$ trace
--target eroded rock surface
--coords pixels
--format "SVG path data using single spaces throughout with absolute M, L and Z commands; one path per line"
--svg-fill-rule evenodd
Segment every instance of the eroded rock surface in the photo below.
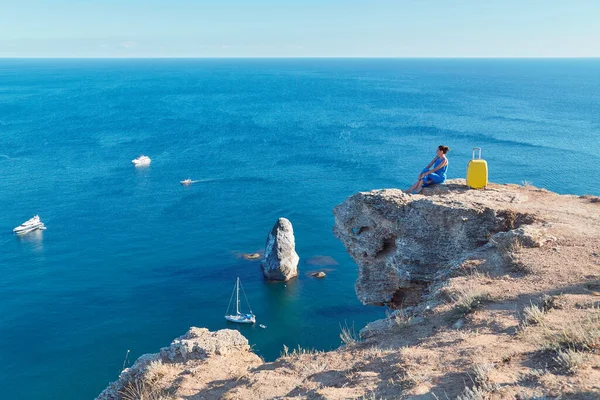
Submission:
M 174 340 L 170 346 L 162 348 L 158 354 L 147 354 L 138 358 L 132 367 L 124 369 L 121 373 L 118 380 L 111 383 L 95 400 L 117 400 L 125 398 L 135 390 L 137 395 L 143 396 L 143 391 L 138 388 L 153 382 L 148 382 L 148 376 L 152 374 L 151 370 L 157 368 L 152 365 L 159 365 L 161 369 L 168 370 L 168 366 L 172 365 L 174 369 L 190 368 L 196 370 L 204 366 L 208 369 L 210 365 L 218 361 L 226 365 L 228 370 L 233 370 L 232 366 L 244 362 L 248 364 L 240 366 L 244 369 L 261 363 L 260 358 L 250 351 L 248 341 L 239 331 L 227 329 L 212 332 L 205 328 L 191 327 L 186 334 Z
M 359 272 L 355 287 L 359 299 L 365 304 L 381 305 L 385 304 L 395 307 L 413 305 L 418 302 L 424 289 L 434 280 L 436 274 L 448 272 L 454 266 L 462 262 L 467 255 L 494 239 L 503 243 L 514 242 L 528 247 L 541 244 L 550 239 L 540 219 L 529 213 L 516 210 L 514 205 L 526 200 L 526 196 L 511 191 L 490 189 L 483 191 L 469 190 L 457 179 L 445 185 L 425 189 L 422 195 L 410 195 L 396 189 L 377 190 L 355 194 L 334 209 L 335 220 L 334 233 L 342 242 L 359 267 Z
M 261 264 L 261 268 L 266 279 L 280 281 L 288 281 L 298 275 L 298 267 L 299 257 L 295 250 L 295 239 L 291 222 L 285 218 L 279 218 L 268 235 L 265 248 L 265 257 Z

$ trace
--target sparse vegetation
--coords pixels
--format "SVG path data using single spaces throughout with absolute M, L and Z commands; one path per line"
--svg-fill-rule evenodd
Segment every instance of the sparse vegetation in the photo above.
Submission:
M 556 330 L 546 326 L 543 338 L 545 347 L 555 351 L 564 350 L 568 349 L 578 351 L 594 351 L 600 349 L 600 308 L 595 308 L 589 312 L 583 320 L 573 321 L 565 326 L 557 332 Z
M 400 371 L 397 377 L 399 377 L 401 386 L 406 389 L 414 387 L 424 382 L 425 380 L 425 375 L 417 368 L 410 367 L 410 366 L 403 365 L 399 367 Z
M 457 396 L 456 400 L 486 400 L 486 397 L 488 393 L 487 391 L 479 387 L 475 386 L 471 387 L 466 387 L 461 395 Z
M 165 390 L 155 385 L 149 383 L 144 380 L 138 380 L 131 381 L 124 385 L 119 394 L 120 394 L 122 400 L 170 400 L 171 398 Z
M 346 322 L 344 327 L 339 326 L 341 329 L 340 338 L 345 345 L 352 345 L 361 340 L 359 336 L 356 332 L 354 327 L 354 323 L 351 327 L 349 327 Z
M 317 361 L 315 362 L 309 362 L 304 364 L 300 373 L 301 377 L 306 378 L 318 373 L 322 372 L 327 369 L 328 365 L 324 362 Z
M 455 319 L 461 318 L 473 312 L 478 308 L 485 302 L 489 300 L 489 294 L 484 292 L 474 291 L 460 291 L 455 297 L 455 301 L 453 311 L 452 313 Z
M 523 320 L 522 322 L 524 326 L 531 325 L 542 325 L 544 321 L 545 314 L 543 309 L 532 303 L 523 309 Z
M 574 374 L 578 368 L 582 365 L 585 360 L 585 354 L 581 352 L 569 349 L 565 350 L 559 350 L 553 360 L 561 367 L 569 373 Z
M 153 383 L 159 380 L 170 372 L 171 368 L 169 365 L 165 364 L 160 360 L 155 360 L 150 362 L 146 368 L 146 371 L 144 375 L 144 380 L 148 383 Z
M 290 352 L 288 347 L 284 343 L 283 350 L 280 354 L 282 358 L 286 359 L 295 360 L 304 355 L 316 355 L 324 352 L 314 349 L 305 349 L 298 345 L 298 347 L 294 349 Z
M 376 345 L 362 349 L 361 354 L 367 358 L 380 358 L 389 353 L 394 351 L 389 349 L 385 349 Z
M 491 382 L 489 376 L 490 371 L 494 369 L 494 365 L 489 363 L 475 363 L 468 374 L 473 383 L 473 387 L 465 387 L 463 393 L 457 397 L 457 400 L 484 400 L 490 397 L 488 395 L 498 389 L 498 385 Z
M 472 368 L 472 379 L 476 385 L 489 391 L 493 390 L 496 387 L 490 383 L 489 374 L 491 370 L 493 370 L 494 366 L 493 364 L 485 363 L 477 363 Z
M 545 369 L 532 369 L 524 373 L 519 373 L 519 380 L 525 382 L 532 382 L 537 383 L 542 377 L 548 373 L 549 372 Z

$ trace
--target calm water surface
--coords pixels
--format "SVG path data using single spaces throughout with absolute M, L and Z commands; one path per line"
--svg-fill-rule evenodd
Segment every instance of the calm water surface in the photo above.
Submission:
M 463 177 L 472 147 L 481 146 L 494 182 L 528 182 L 560 193 L 599 194 L 600 158 L 600 60 L 320 60 L 0 60 L 0 384 L 7 399 L 91 399 L 118 376 L 128 349 L 131 360 L 165 346 L 192 326 L 240 329 L 267 361 L 276 358 L 284 345 L 329 349 L 339 345 L 340 324 L 355 325 L 356 330 L 385 313 L 382 308 L 361 306 L 353 291 L 357 268 L 332 233 L 332 208 L 354 192 L 389 187 L 406 188 L 434 155 L 437 144 L 451 146 L 449 177 Z M 295 228 L 300 277 L 286 285 L 263 281 L 258 262 L 243 260 L 239 253 L 262 251 L 268 231 L 280 216 L 290 219 Z M 230 326 L 223 317 L 236 276 L 240 276 L 254 311 L 267 328 Z M 44 233 L 18 238 L 10 230 L 36 213 L 49 227 Z M 152 157 L 151 167 L 136 170 L 130 161 L 142 153 Z M 323 280 L 312 279 L 308 273 L 323 268 L 329 275 Z M 187 188 L 178 184 L 187 177 L 201 181 Z

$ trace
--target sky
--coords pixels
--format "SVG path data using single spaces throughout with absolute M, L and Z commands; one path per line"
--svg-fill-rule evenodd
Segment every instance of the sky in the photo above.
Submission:
M 319 0 L 83 0 L 0 0 L 0 57 L 116 57 L 120 58 L 141 57 L 526 57 L 600 57 L 600 0 Z

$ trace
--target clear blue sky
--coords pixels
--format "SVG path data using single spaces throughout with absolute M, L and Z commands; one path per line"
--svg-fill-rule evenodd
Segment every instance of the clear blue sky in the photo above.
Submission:
M 0 0 L 0 57 L 600 57 L 600 0 L 529 0 L 345 0 L 194 0 Z

